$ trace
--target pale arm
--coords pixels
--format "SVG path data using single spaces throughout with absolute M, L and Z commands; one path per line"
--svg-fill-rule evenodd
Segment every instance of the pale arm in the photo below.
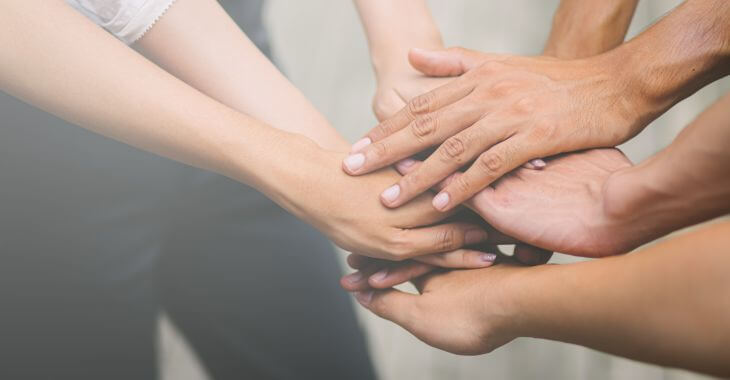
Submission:
M 214 100 L 156 66 L 100 29 L 61 1 L 4 1 L 0 6 L 0 89 L 90 130 L 170 158 L 220 173 L 255 187 L 293 213 L 321 230 L 342 248 L 385 258 L 400 259 L 421 254 L 449 251 L 487 238 L 485 233 L 471 224 L 451 223 L 423 228 L 411 228 L 421 225 L 430 225 L 442 219 L 422 200 L 406 212 L 392 213 L 379 205 L 370 189 L 384 185 L 399 176 L 391 170 L 383 171 L 361 182 L 353 182 L 338 170 L 342 154 L 322 149 L 306 137 L 273 128 Z M 325 144 L 338 144 L 336 135 L 319 128 L 331 140 Z M 175 7 L 195 2 L 179 0 Z M 334 197 L 321 189 L 329 189 L 340 196 Z M 307 106 L 299 101 L 298 108 Z

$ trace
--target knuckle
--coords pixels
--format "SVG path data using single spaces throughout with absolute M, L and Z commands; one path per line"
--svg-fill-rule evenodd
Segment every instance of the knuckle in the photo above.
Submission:
M 412 243 L 408 239 L 407 234 L 405 230 L 400 230 L 390 236 L 389 237 L 386 243 L 386 250 L 390 255 L 392 260 L 397 261 L 403 260 L 407 256 L 411 253 L 412 249 Z
M 376 136 L 377 137 L 390 135 L 394 130 L 393 124 L 390 120 L 386 120 L 380 123 L 379 123 L 377 127 L 373 131 Z M 378 112 L 376 109 L 376 113 Z
M 443 162 L 453 162 L 460 163 L 464 162 L 463 155 L 466 150 L 466 147 L 463 139 L 457 136 L 453 136 L 445 141 L 439 149 L 439 156 Z
M 479 166 L 482 170 L 484 172 L 490 175 L 493 175 L 499 172 L 504 168 L 505 162 L 504 158 L 500 155 L 494 152 L 486 152 L 479 156 L 478 160 Z
M 427 114 L 414 120 L 412 124 L 411 129 L 413 134 L 417 139 L 422 140 L 431 135 L 435 132 L 437 125 L 437 118 L 430 114 Z
M 448 228 L 439 233 L 437 244 L 438 249 L 442 251 L 448 250 L 452 249 L 456 242 L 456 233 L 454 229 Z
M 402 191 L 413 190 L 417 191 L 421 186 L 423 178 L 417 171 L 409 174 L 403 177 L 401 181 L 401 185 Z
M 536 107 L 536 103 L 535 99 L 529 96 L 525 96 L 513 104 L 512 109 L 513 113 L 517 115 L 531 115 L 535 111 Z
M 514 94 L 517 88 L 516 84 L 513 82 L 504 80 L 496 82 L 491 88 L 490 91 L 494 97 L 507 97 Z
M 389 150 L 385 141 L 380 141 L 373 144 L 371 144 L 370 148 L 373 156 L 381 158 L 386 156 Z
M 418 115 L 430 112 L 432 106 L 433 100 L 433 96 L 430 92 L 414 97 L 408 104 L 408 108 L 409 112 L 413 115 Z

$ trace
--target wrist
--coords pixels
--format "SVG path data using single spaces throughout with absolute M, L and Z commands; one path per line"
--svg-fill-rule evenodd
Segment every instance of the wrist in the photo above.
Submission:
M 409 52 L 412 48 L 435 49 L 440 49 L 444 48 L 440 34 L 437 30 L 427 35 L 420 36 L 416 39 L 410 39 L 406 41 L 388 41 L 381 43 L 371 43 L 370 48 L 371 62 L 377 79 L 382 80 L 390 76 L 396 76 L 408 74 L 418 73 L 410 64 L 408 57 Z

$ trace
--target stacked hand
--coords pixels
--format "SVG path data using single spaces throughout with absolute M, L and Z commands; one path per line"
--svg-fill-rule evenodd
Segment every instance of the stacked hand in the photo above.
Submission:
M 343 163 L 344 170 L 351 175 L 361 175 L 397 162 L 434 146 L 439 147 L 420 167 L 383 191 L 380 199 L 387 207 L 399 207 L 465 166 L 469 167 L 464 174 L 444 188 L 433 199 L 434 207 L 443 211 L 450 210 L 510 171 L 532 159 L 588 148 L 617 145 L 637 133 L 646 121 L 642 116 L 645 112 L 637 109 L 641 104 L 618 73 L 615 64 L 601 57 L 564 61 L 543 57 L 522 57 L 486 54 L 460 49 L 443 51 L 416 51 L 411 53 L 411 63 L 424 74 L 435 76 L 463 75 L 432 91 L 414 98 L 400 111 L 374 128 L 366 137 L 354 145 L 354 151 Z

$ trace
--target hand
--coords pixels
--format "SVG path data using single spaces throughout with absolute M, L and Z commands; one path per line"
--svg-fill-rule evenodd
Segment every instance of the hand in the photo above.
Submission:
M 352 292 L 379 289 L 386 289 L 418 278 L 427 274 L 444 268 L 455 269 L 475 269 L 488 267 L 498 262 L 511 261 L 532 266 L 547 263 L 552 255 L 552 252 L 522 243 L 516 244 L 511 259 L 504 255 L 494 244 L 481 244 L 478 251 L 464 249 L 446 253 L 426 255 L 398 262 L 376 259 L 356 254 L 350 254 L 347 258 L 348 265 L 357 271 L 342 277 L 340 284 L 346 290 Z M 498 237 L 490 240 L 500 241 Z M 489 236 L 499 236 L 499 232 L 495 234 Z
M 383 207 L 371 191 L 395 180 L 400 176 L 392 169 L 386 169 L 361 177 L 349 177 L 337 169 L 345 154 L 309 147 L 308 153 L 300 155 L 299 159 L 290 165 L 298 165 L 288 171 L 301 174 L 294 176 L 280 176 L 284 182 L 273 186 L 278 189 L 287 189 L 284 197 L 289 209 L 324 233 L 336 244 L 344 249 L 373 257 L 391 260 L 400 260 L 426 254 L 453 251 L 465 246 L 477 244 L 487 240 L 489 236 L 481 225 L 464 221 L 443 220 L 449 215 L 434 211 L 425 195 L 405 207 L 394 210 Z
M 348 174 L 359 175 L 396 162 L 432 146 L 442 144 L 419 168 L 385 190 L 381 195 L 382 202 L 389 207 L 398 207 L 470 162 L 476 160 L 467 171 L 433 198 L 434 207 L 443 211 L 449 210 L 475 194 L 503 175 L 531 159 L 590 147 L 613 146 L 635 135 L 647 122 L 638 109 L 643 105 L 617 70 L 618 65 L 601 56 L 580 60 L 560 60 L 544 57 L 521 57 L 485 54 L 461 49 L 445 51 L 411 53 L 425 56 L 411 61 L 418 69 L 428 75 L 453 75 L 468 70 L 464 75 L 433 91 L 415 98 L 393 117 L 381 123 L 356 145 L 359 150 L 344 160 L 343 167 Z
M 379 73 L 378 77 L 376 93 L 372 102 L 373 111 L 378 121 L 383 121 L 393 116 L 407 104 L 411 99 L 417 96 L 430 91 L 443 85 L 449 82 L 453 78 L 443 78 L 426 76 L 411 67 L 404 67 L 402 68 L 389 70 L 384 73 Z
M 596 149 L 557 156 L 548 160 L 548 165 L 540 171 L 519 169 L 505 176 L 470 199 L 466 204 L 481 216 L 496 229 L 523 242 L 551 250 L 580 256 L 597 257 L 626 252 L 651 239 L 655 235 L 643 233 L 648 230 L 629 213 L 625 212 L 624 200 L 617 196 L 616 186 L 612 185 L 632 163 L 617 149 Z M 416 171 L 420 163 L 414 161 L 410 166 L 401 164 L 396 167 L 403 173 Z M 460 174 L 456 174 L 443 182 L 456 181 Z
M 423 276 L 414 282 L 420 295 L 411 294 L 392 289 L 377 291 L 370 290 L 357 293 L 356 297 L 360 304 L 379 316 L 400 325 L 424 342 L 437 348 L 458 354 L 473 355 L 487 353 L 518 337 L 512 326 L 512 307 L 507 293 L 515 275 L 527 269 L 504 264 L 485 269 L 457 270 Z

